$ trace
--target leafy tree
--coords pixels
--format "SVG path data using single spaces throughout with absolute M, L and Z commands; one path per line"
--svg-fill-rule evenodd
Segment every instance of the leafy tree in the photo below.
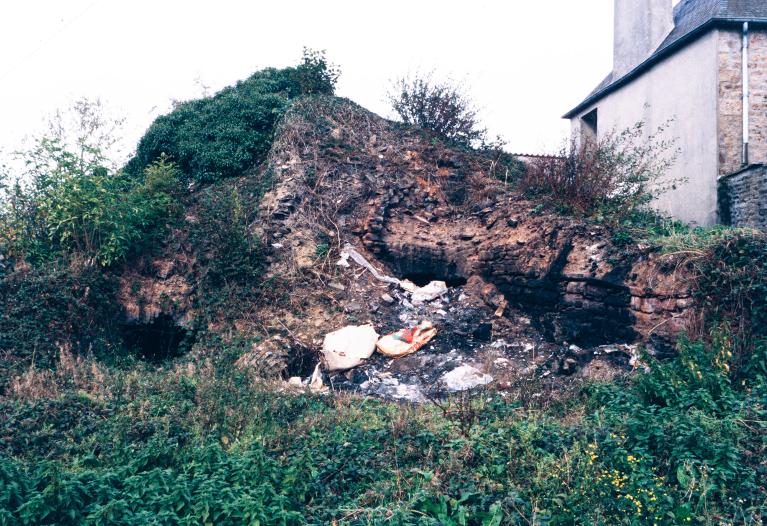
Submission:
M 444 138 L 469 146 L 482 146 L 487 138 L 487 130 L 480 125 L 477 109 L 463 87 L 450 81 L 436 81 L 431 74 L 417 74 L 411 78 L 403 77 L 396 80 L 393 87 L 388 94 L 388 98 L 394 110 L 404 123 L 429 130 Z
M 59 256 L 78 253 L 105 266 L 113 263 L 127 255 L 130 249 L 155 229 L 172 208 L 173 196 L 166 190 L 177 183 L 178 172 L 163 158 L 152 170 L 161 172 L 166 181 L 160 190 L 156 181 L 159 176 L 155 173 L 151 184 L 126 177 L 124 173 L 113 169 L 114 163 L 106 154 L 117 142 L 114 130 L 122 121 L 102 117 L 102 104 L 81 99 L 67 113 L 57 112 L 46 133 L 36 138 L 28 149 L 13 154 L 20 167 L 19 173 L 5 176 L 11 180 L 5 199 L 0 203 L 0 249 L 11 259 L 37 264 Z M 74 126 L 68 127 L 66 122 L 73 122 Z

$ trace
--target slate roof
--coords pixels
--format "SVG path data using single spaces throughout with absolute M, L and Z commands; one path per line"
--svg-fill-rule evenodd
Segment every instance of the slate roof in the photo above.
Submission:
M 624 76 L 616 79 L 612 72 L 596 87 L 582 103 L 566 114 L 563 118 L 571 118 L 583 109 L 637 76 L 672 52 L 701 35 L 709 29 L 718 25 L 746 21 L 767 24 L 767 0 L 683 0 L 674 7 L 674 28 L 650 57 Z

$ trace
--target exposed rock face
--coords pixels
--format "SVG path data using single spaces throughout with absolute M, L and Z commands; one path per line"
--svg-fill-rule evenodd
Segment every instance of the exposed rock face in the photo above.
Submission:
M 272 173 L 272 186 L 261 201 L 257 220 L 249 225 L 261 239 L 268 265 L 265 277 L 275 298 L 249 306 L 245 319 L 233 319 L 232 327 L 208 323 L 208 328 L 258 338 L 259 343 L 237 363 L 243 367 L 307 376 L 316 365 L 324 336 L 344 326 L 370 323 L 382 334 L 413 326 L 425 319 L 434 322 L 440 332 L 427 351 L 419 351 L 418 383 L 393 376 L 387 383 L 375 376 L 331 379 L 335 385 L 340 382 L 414 399 L 431 392 L 436 375 L 467 363 L 511 385 L 519 374 L 543 376 L 540 367 L 556 373 L 560 356 L 572 342 L 583 347 L 648 340 L 670 342 L 696 317 L 687 273 L 648 250 L 613 246 L 609 229 L 545 211 L 489 175 L 493 160 L 476 153 L 454 150 L 415 131 L 403 129 L 339 98 L 301 102 L 284 120 L 264 171 Z M 162 316 L 187 329 L 197 326 L 196 300 L 212 291 L 200 290 L 199 269 L 183 231 L 157 255 L 130 264 L 122 271 L 119 298 L 129 324 L 148 324 Z M 424 285 L 435 280 L 446 282 L 451 294 L 423 305 L 413 305 L 397 286 L 385 283 L 355 263 L 345 267 L 335 264 L 345 243 L 353 244 L 380 273 Z M 495 355 L 506 364 L 497 371 L 480 365 Z M 369 371 L 388 371 L 388 365 L 374 356 Z M 597 354 L 589 353 L 587 359 L 578 358 L 576 368 L 585 367 Z M 566 374 L 576 378 L 571 366 Z
M 280 175 L 275 187 L 265 198 L 260 231 L 267 242 L 284 246 L 284 255 L 273 257 L 274 270 L 296 264 L 301 253 L 326 238 L 332 248 L 348 241 L 364 248 L 399 277 L 417 277 L 464 283 L 473 277 L 496 287 L 510 305 L 530 315 L 539 328 L 552 338 L 588 345 L 656 338 L 670 341 L 693 320 L 694 312 L 686 271 L 671 267 L 658 256 L 635 247 L 629 250 L 613 246 L 609 229 L 537 210 L 535 205 L 488 176 L 488 163 L 480 156 L 448 149 L 412 132 L 405 132 L 351 104 L 335 101 L 332 108 L 320 104 L 288 121 L 270 161 Z M 326 131 L 317 123 L 321 113 Z
M 180 327 L 191 328 L 194 323 L 193 297 L 194 287 L 190 281 L 193 262 L 185 252 L 179 252 L 173 257 L 167 256 L 163 257 L 149 258 L 133 263 L 140 263 L 126 267 L 120 276 L 118 296 L 118 300 L 125 312 L 126 322 L 132 324 L 149 324 L 163 314 L 174 320 Z
M 603 228 L 557 217 L 528 216 L 524 209 L 531 204 L 508 197 L 469 214 L 433 214 L 428 224 L 413 217 L 419 213 L 417 200 L 395 194 L 396 205 L 386 207 L 385 222 L 375 217 L 368 224 L 363 239 L 369 250 L 390 264 L 399 275 L 426 274 L 450 281 L 477 276 L 497 286 L 511 304 L 536 316 L 543 328 L 555 338 L 590 344 L 652 336 L 672 337 L 685 327 L 691 314 L 690 292 L 673 269 L 664 269 L 662 263 L 650 255 L 637 253 L 623 254 L 609 243 L 610 233 Z M 517 211 L 513 217 L 508 215 L 509 210 Z

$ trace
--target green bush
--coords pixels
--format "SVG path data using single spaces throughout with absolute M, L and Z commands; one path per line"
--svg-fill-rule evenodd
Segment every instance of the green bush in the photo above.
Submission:
M 200 306 L 205 314 L 213 316 L 225 311 L 227 316 L 235 317 L 239 310 L 249 308 L 261 284 L 261 276 L 264 264 L 261 242 L 250 229 L 258 210 L 258 204 L 263 188 L 258 182 L 248 179 L 237 185 L 230 181 L 213 184 L 198 193 L 194 211 L 196 218 L 190 229 L 189 238 L 199 265 L 198 289 L 205 292 L 199 295 Z
M 63 256 L 78 254 L 86 258 L 94 258 L 101 266 L 108 266 L 126 257 L 130 251 L 139 248 L 163 231 L 166 222 L 176 208 L 175 196 L 167 192 L 169 188 L 177 186 L 177 171 L 163 159 L 147 169 L 152 179 L 140 183 L 120 172 L 111 174 L 105 169 L 96 170 L 92 173 L 74 173 L 47 181 L 45 187 L 23 188 L 17 185 L 10 199 L 4 219 L 9 255 L 16 259 L 38 264 Z M 158 179 L 163 179 L 162 184 L 158 184 Z
M 140 175 L 143 169 L 163 154 L 167 155 L 192 182 L 207 183 L 238 175 L 262 162 L 270 149 L 276 124 L 293 98 L 309 94 L 332 94 L 338 75 L 337 70 L 325 60 L 324 54 L 305 49 L 303 60 L 299 66 L 281 69 L 270 68 L 257 72 L 249 78 L 223 90 L 211 97 L 181 103 L 170 113 L 155 120 L 138 144 L 136 155 L 127 165 L 126 170 L 135 176 Z
M 0 280 L 0 353 L 3 357 L 2 369 L 28 364 L 32 361 L 43 368 L 52 366 L 59 353 L 59 347 L 63 346 L 82 354 L 92 353 L 102 355 L 114 351 L 115 324 L 121 314 L 115 300 L 117 286 L 113 278 L 107 277 L 98 267 L 51 265 L 45 268 L 32 269 L 25 273 L 13 273 Z M 0 380 L 4 383 L 7 378 L 6 374 L 0 374 Z
M 48 229 L 48 235 L 53 244 L 64 252 L 73 252 L 93 256 L 103 266 L 108 266 L 126 257 L 128 253 L 163 231 L 165 223 L 175 203 L 172 196 L 155 188 L 157 177 L 165 177 L 161 187 L 173 186 L 176 180 L 175 169 L 169 164 L 158 164 L 147 167 L 152 176 L 150 184 L 138 183 L 120 174 L 98 174 L 70 179 L 53 188 L 41 205 Z

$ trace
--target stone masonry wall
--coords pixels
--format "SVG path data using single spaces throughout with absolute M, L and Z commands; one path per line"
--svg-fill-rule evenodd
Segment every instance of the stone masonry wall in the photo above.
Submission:
M 738 172 L 720 179 L 720 200 L 721 218 L 723 223 L 739 227 L 752 227 L 767 231 L 767 166 L 761 164 L 750 166 Z
M 398 276 L 425 274 L 447 281 L 478 276 L 499 290 L 511 304 L 531 314 L 538 328 L 556 339 L 589 345 L 618 340 L 630 341 L 640 338 L 672 342 L 691 323 L 695 309 L 686 271 L 666 264 L 655 254 L 637 254 L 634 258 L 621 256 L 607 240 L 611 234 L 602 227 L 560 218 L 509 217 L 508 209 L 525 207 L 513 202 L 496 202 L 463 214 L 452 213 L 416 186 L 394 187 L 371 203 L 371 212 L 363 229 L 363 243 L 371 253 L 387 262 Z
M 734 29 L 719 31 L 719 107 L 718 126 L 719 148 L 719 175 L 731 174 L 742 167 L 742 110 L 742 32 Z M 749 64 L 750 83 L 749 138 L 749 163 L 767 163 L 767 30 L 751 30 L 750 35 Z

